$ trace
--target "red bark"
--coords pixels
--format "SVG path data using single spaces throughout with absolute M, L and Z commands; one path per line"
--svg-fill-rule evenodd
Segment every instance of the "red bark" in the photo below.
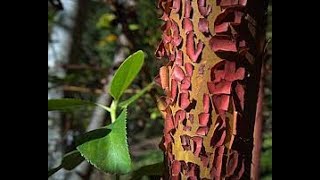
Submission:
M 252 179 L 258 179 L 255 167 L 251 168 L 254 128 L 261 67 L 265 37 L 264 24 L 266 3 L 262 0 L 218 0 L 214 1 L 202 0 L 159 0 L 158 6 L 163 10 L 162 20 L 166 23 L 162 26 L 163 34 L 162 39 L 155 55 L 160 58 L 167 58 L 168 60 L 160 70 L 160 84 L 166 92 L 165 105 L 160 106 L 166 109 L 161 111 L 165 114 L 163 148 L 165 155 L 166 173 L 164 177 L 170 179 L 250 179 L 250 172 Z

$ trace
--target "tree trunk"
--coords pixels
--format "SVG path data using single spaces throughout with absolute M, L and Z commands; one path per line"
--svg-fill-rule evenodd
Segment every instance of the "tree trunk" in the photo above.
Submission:
M 75 27 L 75 22 L 74 20 L 78 15 L 77 11 L 79 6 L 79 0 L 60 0 L 63 6 L 63 10 L 58 12 L 57 17 L 57 22 L 52 29 L 51 38 L 52 42 L 48 43 L 48 74 L 56 76 L 63 79 L 65 75 L 65 71 L 62 67 L 62 65 L 68 63 L 72 45 L 73 45 L 73 41 L 72 34 Z M 58 165 L 61 161 L 63 154 L 62 140 L 61 129 L 61 116 L 59 112 L 48 112 L 48 170 Z M 48 99 L 61 98 L 63 97 L 63 91 L 61 87 L 57 87 L 48 89 Z M 48 179 L 61 180 L 65 179 L 65 171 L 61 170 Z M 48 86 L 56 86 L 49 82 Z
M 262 139 L 263 119 L 263 109 L 264 89 L 264 62 L 262 65 L 261 72 L 261 76 L 260 80 L 259 89 L 256 112 L 256 116 L 254 130 L 253 150 L 252 154 L 251 175 L 252 179 L 254 179 L 254 177 L 260 177 L 260 160 L 262 143 Z
M 259 0 L 241 0 L 237 1 L 219 0 L 159 0 L 158 7 L 163 10 L 162 20 L 164 20 L 162 40 L 156 52 L 158 58 L 169 58 L 161 69 L 157 80 L 167 95 L 161 98 L 159 107 L 165 118 L 164 136 L 161 146 L 165 154 L 166 173 L 163 178 L 168 179 L 250 179 L 252 156 L 256 110 L 262 59 L 265 42 L 265 16 L 267 1 Z M 255 174 L 251 179 L 260 179 Z

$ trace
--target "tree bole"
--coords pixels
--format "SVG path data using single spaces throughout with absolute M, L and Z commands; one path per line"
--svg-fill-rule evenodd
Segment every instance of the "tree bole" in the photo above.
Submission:
M 159 106 L 164 118 L 164 136 L 160 145 L 165 154 L 165 162 L 166 168 L 165 179 L 250 179 L 253 144 L 253 136 L 262 59 L 265 42 L 265 12 L 267 5 L 267 1 L 239 0 L 159 0 L 158 6 L 163 12 L 161 19 L 164 21 L 162 39 L 156 52 L 156 57 L 165 61 L 156 80 L 165 92 L 165 96 L 159 98 Z M 251 179 L 259 179 L 259 177 L 251 177 Z

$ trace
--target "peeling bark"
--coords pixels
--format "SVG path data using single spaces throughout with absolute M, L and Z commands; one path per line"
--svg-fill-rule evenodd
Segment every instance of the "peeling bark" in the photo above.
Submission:
M 164 135 L 161 146 L 165 154 L 165 160 L 166 168 L 165 179 L 250 179 L 253 143 L 253 135 L 260 76 L 261 63 L 263 55 L 263 47 L 265 40 L 264 23 L 265 19 L 266 1 L 240 0 L 184 0 L 180 1 L 164 0 L 159 0 L 158 5 L 164 11 L 161 19 L 166 22 L 162 28 L 163 32 L 162 40 L 156 52 L 158 58 L 169 59 L 160 70 L 161 84 L 166 93 L 166 98 L 158 103 L 165 103 L 158 107 L 163 107 L 162 111 L 165 119 L 164 124 Z M 260 179 L 254 175 L 251 179 Z

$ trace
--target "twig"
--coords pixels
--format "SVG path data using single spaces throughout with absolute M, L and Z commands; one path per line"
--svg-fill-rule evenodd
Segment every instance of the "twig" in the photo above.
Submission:
M 103 92 L 103 90 L 101 89 L 92 89 L 84 87 L 73 86 L 65 85 L 63 87 L 64 92 L 65 91 L 71 91 L 83 93 L 89 93 L 102 94 Z

